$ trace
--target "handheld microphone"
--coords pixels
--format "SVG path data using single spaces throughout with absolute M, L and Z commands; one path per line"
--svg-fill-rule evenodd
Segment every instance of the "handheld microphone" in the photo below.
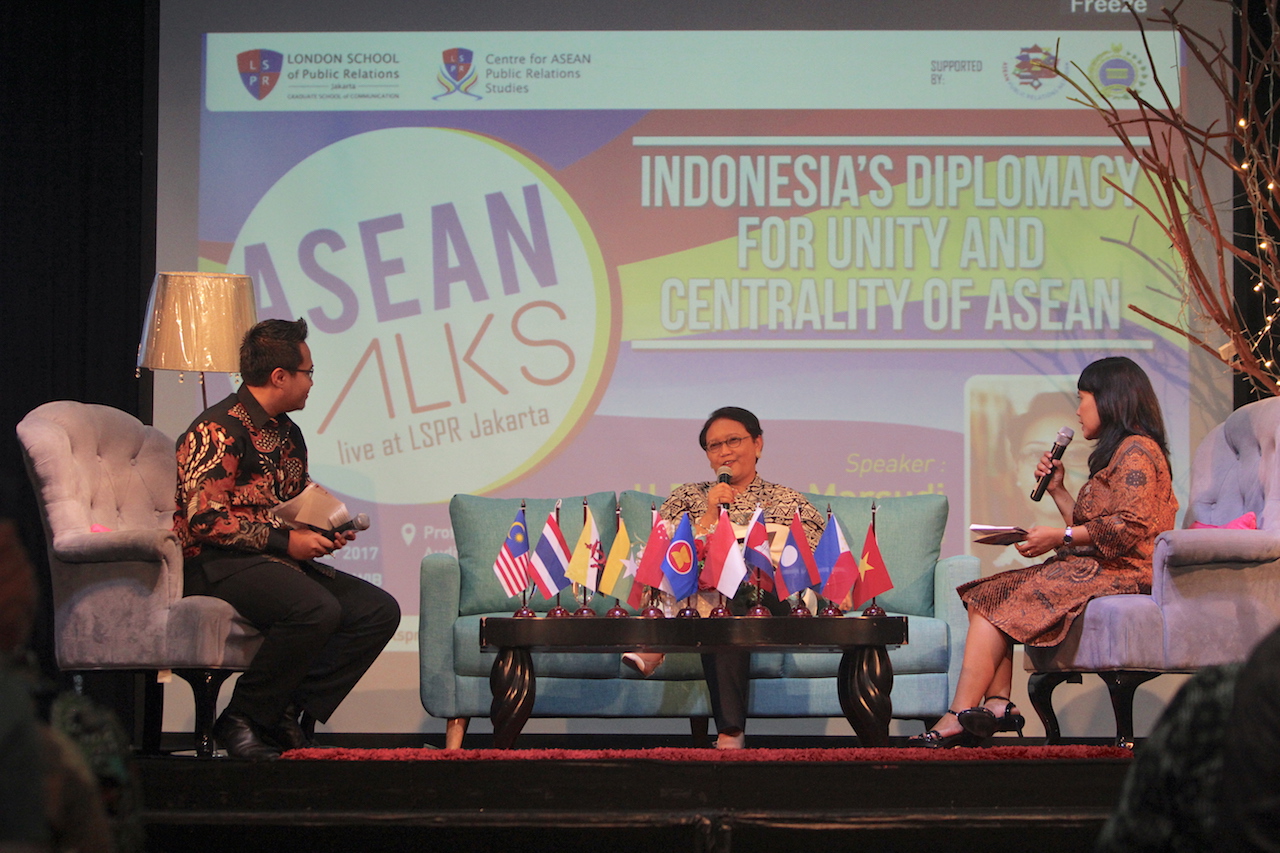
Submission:
M 722 466 L 717 469 L 717 477 L 719 483 L 729 483 L 731 479 L 731 467 L 727 466 Z M 728 507 L 729 503 L 721 503 L 720 506 L 724 508 Z
M 359 531 L 368 529 L 370 526 L 370 520 L 368 515 L 364 513 L 360 513 L 347 521 L 332 528 L 331 532 L 335 534 L 350 531 Z
M 361 531 L 370 528 L 370 520 L 368 514 L 360 513 L 345 521 L 325 529 L 311 525 L 308 527 L 334 540 L 338 534 L 350 531 Z M 331 515 L 329 524 L 333 525 L 333 519 Z
M 1074 431 L 1068 427 L 1063 427 L 1056 436 L 1051 452 L 1051 460 L 1061 460 L 1066 448 L 1074 437 Z M 1038 480 L 1036 486 L 1030 494 L 1031 499 L 1037 502 L 1041 500 L 1046 491 L 1053 473 L 1052 469 Z

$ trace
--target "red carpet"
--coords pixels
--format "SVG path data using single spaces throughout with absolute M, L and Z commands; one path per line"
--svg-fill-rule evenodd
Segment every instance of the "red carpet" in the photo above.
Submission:
M 689 762 L 711 761 L 774 762 L 862 762 L 895 763 L 911 761 L 1025 761 L 1131 759 L 1133 752 L 1118 747 L 1081 745 L 1044 746 L 1017 745 L 974 749 L 935 750 L 915 748 L 799 748 L 730 750 L 681 748 L 572 750 L 568 749 L 533 749 L 527 750 L 399 748 L 385 749 L 321 748 L 293 750 L 282 757 L 292 760 L 401 761 L 567 760 L 635 760 Z

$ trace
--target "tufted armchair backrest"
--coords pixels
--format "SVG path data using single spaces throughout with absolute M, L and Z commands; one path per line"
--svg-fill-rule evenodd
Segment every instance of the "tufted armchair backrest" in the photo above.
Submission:
M 1196 521 L 1213 525 L 1223 525 L 1249 511 L 1255 512 L 1260 529 L 1280 529 L 1280 459 L 1277 455 L 1280 438 L 1280 398 L 1269 398 L 1242 406 L 1206 435 L 1195 453 L 1191 475 L 1191 494 L 1184 522 L 1186 528 Z
M 170 528 L 175 505 L 176 465 L 173 441 L 158 430 L 143 424 L 130 414 L 108 406 L 56 400 L 32 410 L 16 428 L 28 456 L 52 542 L 61 535 L 88 533 L 94 524 L 114 530 Z

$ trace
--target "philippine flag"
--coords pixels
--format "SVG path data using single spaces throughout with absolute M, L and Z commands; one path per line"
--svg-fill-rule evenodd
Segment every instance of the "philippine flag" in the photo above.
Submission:
M 829 511 L 826 527 L 815 551 L 815 561 L 824 580 L 822 596 L 835 603 L 842 602 L 859 576 L 857 561 L 850 551 L 838 521 Z

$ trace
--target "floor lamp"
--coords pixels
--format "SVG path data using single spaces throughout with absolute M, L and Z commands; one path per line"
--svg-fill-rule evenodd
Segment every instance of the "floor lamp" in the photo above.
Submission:
M 179 382 L 184 372 L 200 373 L 203 410 L 208 408 L 207 391 L 204 381 L 205 372 L 234 373 L 239 371 L 239 349 L 243 336 L 257 321 L 252 278 L 245 275 L 196 272 L 160 272 L 155 277 L 148 302 L 137 363 L 138 368 L 180 371 Z

